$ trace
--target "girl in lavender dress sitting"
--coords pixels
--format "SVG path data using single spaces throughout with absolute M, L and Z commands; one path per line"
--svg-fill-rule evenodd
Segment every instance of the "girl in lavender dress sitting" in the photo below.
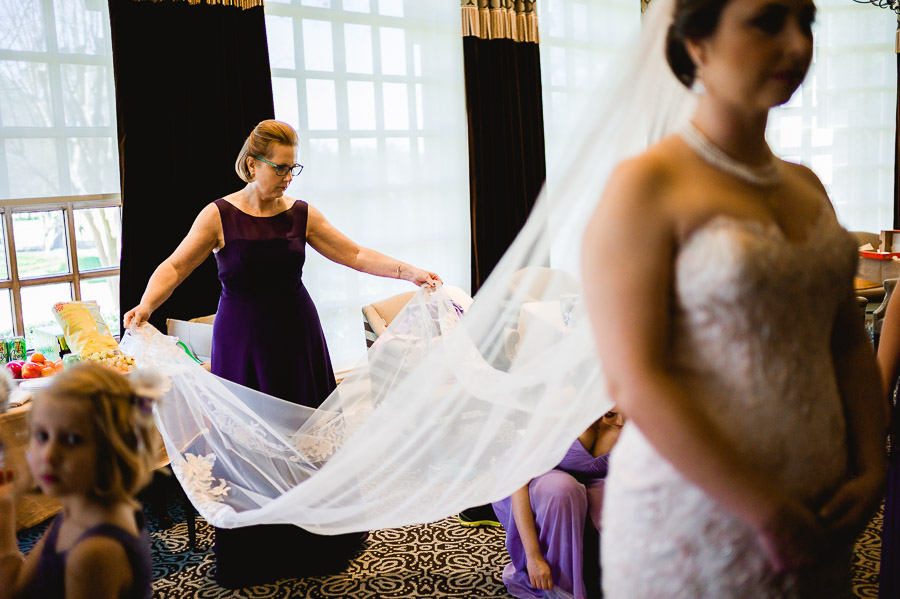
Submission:
M 44 494 L 59 499 L 63 509 L 27 557 L 18 551 L 15 530 L 13 470 L 0 470 L 0 598 L 47 599 L 79 598 L 104 599 L 151 599 L 152 569 L 149 534 L 141 510 L 132 497 L 149 480 L 157 455 L 157 440 L 151 408 L 152 398 L 161 392 L 160 377 L 139 371 L 127 378 L 102 365 L 84 364 L 55 376 L 52 384 L 36 394 L 30 413 L 30 440 L 26 454 L 33 478 Z
M 502 578 L 510 594 L 521 599 L 543 598 L 545 591 L 557 588 L 581 599 L 588 596 L 584 573 L 584 539 L 590 525 L 596 533 L 600 533 L 604 481 L 607 471 L 609 454 L 618 437 L 625 419 L 614 407 L 576 439 L 561 462 L 552 470 L 533 479 L 510 497 L 493 504 L 494 510 L 507 532 L 506 545 L 511 561 L 504 569 Z M 596 571 L 592 562 L 586 570 Z M 588 534 L 588 538 L 596 538 L 596 534 Z

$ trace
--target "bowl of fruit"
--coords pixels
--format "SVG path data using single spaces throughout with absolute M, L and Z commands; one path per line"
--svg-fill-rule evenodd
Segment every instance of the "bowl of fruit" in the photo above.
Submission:
M 20 380 L 31 379 L 39 379 L 49 377 L 62 370 L 63 366 L 62 360 L 55 361 L 48 359 L 41 353 L 35 352 L 25 361 L 19 360 L 11 361 L 5 365 L 14 379 Z

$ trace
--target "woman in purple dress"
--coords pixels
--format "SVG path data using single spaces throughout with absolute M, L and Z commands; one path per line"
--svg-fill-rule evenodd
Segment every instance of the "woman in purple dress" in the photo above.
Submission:
M 296 162 L 297 133 L 287 124 L 268 119 L 255 126 L 239 154 L 234 168 L 247 186 L 206 206 L 174 253 L 153 272 L 139 305 L 124 315 L 124 326 L 139 326 L 209 254 L 215 252 L 222 289 L 213 330 L 211 372 L 226 379 L 282 399 L 316 408 L 336 387 L 332 367 L 317 311 L 301 280 L 307 242 L 327 259 L 365 273 L 433 286 L 442 280 L 435 274 L 415 267 L 356 244 L 331 225 L 316 208 L 284 195 L 293 178 L 304 168 Z M 294 526 L 280 525 L 216 530 L 217 581 L 224 586 L 235 587 L 268 582 L 281 577 L 306 575 L 342 567 L 350 553 L 358 546 L 360 535 L 321 537 Z M 280 359 L 276 362 L 269 357 L 277 338 L 291 340 L 287 348 L 279 344 Z
M 504 569 L 502 578 L 510 594 L 521 599 L 535 599 L 545 596 L 543 592 L 557 588 L 581 599 L 595 595 L 599 590 L 599 555 L 591 550 L 599 547 L 604 481 L 607 472 L 609 454 L 625 421 L 623 417 L 614 407 L 575 440 L 561 462 L 552 470 L 533 479 L 510 497 L 493 504 L 495 513 L 507 532 L 506 545 L 511 561 Z

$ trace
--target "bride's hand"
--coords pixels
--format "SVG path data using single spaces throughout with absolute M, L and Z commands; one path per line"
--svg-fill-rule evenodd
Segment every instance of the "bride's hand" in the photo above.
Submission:
M 779 572 L 795 569 L 813 562 L 823 551 L 826 541 L 825 529 L 818 521 L 814 512 L 794 500 L 784 500 L 777 503 L 758 532 L 757 538 L 773 568 Z
M 824 523 L 830 536 L 843 544 L 851 542 L 865 526 L 869 519 L 876 510 L 882 498 L 885 479 L 885 471 L 879 468 L 873 469 L 848 481 L 841 486 L 834 495 L 819 511 L 819 516 Z

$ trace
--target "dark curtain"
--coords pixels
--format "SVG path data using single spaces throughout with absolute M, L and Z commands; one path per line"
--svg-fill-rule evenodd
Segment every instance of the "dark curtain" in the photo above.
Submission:
M 468 120 L 471 228 L 472 294 L 481 286 L 522 227 L 532 208 L 546 176 L 539 51 L 539 44 L 505 39 L 484 39 L 465 35 L 464 45 L 466 97 Z
M 274 115 L 263 6 L 242 10 L 233 6 L 125 0 L 109 0 L 112 31 L 123 209 L 120 296 L 122 314 L 138 304 L 151 274 L 185 237 L 198 213 L 206 204 L 244 186 L 232 167 L 244 140 L 257 123 Z M 153 315 L 150 323 L 165 332 L 165 318 L 187 319 L 215 313 L 220 289 L 214 258 L 209 256 Z

